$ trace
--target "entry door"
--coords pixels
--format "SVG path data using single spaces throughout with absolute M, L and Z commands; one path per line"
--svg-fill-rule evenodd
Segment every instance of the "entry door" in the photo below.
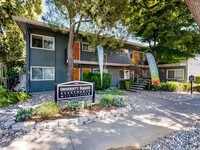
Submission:
M 133 59 L 132 57 L 133 64 L 138 64 L 138 51 L 133 51 L 133 55 L 132 53 Z
M 74 60 L 80 60 L 80 42 L 76 41 L 74 47 Z
M 73 77 L 74 82 L 76 80 L 80 80 L 80 68 L 74 68 L 73 72 L 74 70 Z

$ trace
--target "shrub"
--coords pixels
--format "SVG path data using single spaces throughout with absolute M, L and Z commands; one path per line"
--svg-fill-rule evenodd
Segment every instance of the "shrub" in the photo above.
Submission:
M 87 109 L 90 107 L 91 107 L 91 105 L 89 101 L 85 100 L 84 101 L 84 108 Z
M 67 107 L 68 109 L 72 110 L 76 110 L 80 108 L 81 106 L 81 101 L 75 100 L 71 100 L 73 101 L 69 101 Z
M 40 116 L 43 117 L 51 117 L 55 115 L 59 112 L 59 107 L 56 103 L 52 102 L 49 102 L 45 103 L 35 109 L 35 114 Z
M 125 81 L 125 89 L 129 89 L 133 86 L 133 82 L 129 81 Z
M 30 95 L 24 92 L 9 92 L 5 90 L 7 89 L 4 89 L 1 85 L 0 87 L 0 107 L 6 107 L 10 105 L 15 104 L 23 100 L 30 99 Z
M 166 82 L 167 86 L 168 86 L 168 90 L 172 92 L 179 91 L 183 91 L 184 87 L 182 83 L 169 81 L 170 82 Z
M 11 102 L 6 98 L 4 97 L 0 97 L 0 105 L 1 107 L 5 107 L 9 106 Z
M 126 100 L 122 97 L 115 97 L 113 103 L 115 106 L 122 107 L 126 106 L 127 104 Z
M 160 87 L 158 86 L 151 85 L 151 90 L 154 91 L 159 91 L 160 89 Z
M 168 91 L 168 84 L 164 82 L 162 82 L 160 86 L 160 90 L 167 91 Z
M 91 82 L 93 83 L 94 81 L 95 85 L 95 89 L 98 90 L 108 89 L 110 87 L 112 76 L 110 73 L 103 73 L 103 83 L 101 88 L 101 85 L 100 72 L 94 72 L 96 73 L 89 72 L 91 73 L 83 73 L 83 81 Z
M 18 100 L 20 101 L 30 99 L 31 97 L 28 93 L 24 92 L 17 92 L 16 95 Z
M 103 107 L 108 107 L 112 106 L 114 101 L 114 97 L 111 95 L 106 95 L 102 96 L 100 100 L 99 105 Z
M 133 86 L 134 82 L 133 81 L 125 80 L 121 80 L 120 82 L 119 80 L 118 87 L 120 89 L 129 89 Z
M 189 91 L 191 88 L 191 84 L 189 83 L 183 83 L 184 91 Z
M 27 120 L 31 117 L 32 117 L 34 113 L 33 114 L 33 109 L 32 108 L 27 110 L 25 109 L 21 109 L 23 110 L 18 111 L 15 117 L 15 120 L 18 122 L 26 121 Z
M 200 75 L 196 76 L 195 75 L 195 79 L 194 83 L 196 84 L 200 84 Z
M 200 92 L 200 85 L 198 85 L 194 87 L 194 90 L 198 92 Z

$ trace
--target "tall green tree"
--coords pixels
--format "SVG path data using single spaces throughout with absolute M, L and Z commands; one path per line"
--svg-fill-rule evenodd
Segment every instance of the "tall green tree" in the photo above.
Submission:
M 4 63 L 8 68 L 14 67 L 23 66 L 25 62 L 24 59 L 25 47 L 25 43 L 23 39 L 23 36 L 20 31 L 16 24 L 14 22 L 12 18 L 12 16 L 19 16 L 32 19 L 37 19 L 42 12 L 42 6 L 41 8 L 42 0 L 25 0 L 27 1 L 21 0 L 2 0 L 0 4 L 0 27 L 4 28 L 3 34 L 0 38 L 0 61 Z
M 126 25 L 129 25 L 129 29 L 132 34 L 137 37 L 144 42 L 148 43 L 149 47 L 148 51 L 150 51 L 155 57 L 157 62 L 170 63 L 175 63 L 188 58 L 193 57 L 200 51 L 200 35 L 197 27 L 193 18 L 192 17 L 190 12 L 183 0 L 170 0 L 172 1 L 164 0 L 147 1 L 145 0 L 133 0 L 131 6 L 130 4 L 129 17 L 125 21 Z
M 73 80 L 74 57 L 73 51 L 74 47 L 74 41 L 77 39 L 79 31 L 81 26 L 87 26 L 87 23 L 91 23 L 95 26 L 92 26 L 98 30 L 98 34 L 100 35 L 103 29 L 107 30 L 116 25 L 116 22 L 120 20 L 124 15 L 126 7 L 129 1 L 130 0 L 123 0 L 125 1 L 118 0 L 112 1 L 114 0 L 47 0 L 47 5 L 50 6 L 49 12 L 43 17 L 47 22 L 54 23 L 59 23 L 64 25 L 64 26 L 69 28 L 69 39 L 67 47 L 68 68 L 67 79 L 69 81 Z M 97 38 L 98 39 L 101 37 L 99 36 Z M 52 18 L 52 16 L 56 16 Z
M 12 18 L 12 16 L 18 16 L 27 18 L 32 19 L 37 19 L 42 12 L 42 6 L 41 8 L 42 0 L 0 0 L 0 27 L 3 27 L 3 35 L 0 35 L 0 63 L 2 63 L 6 66 L 7 70 L 7 85 L 9 89 L 11 89 L 15 83 L 14 82 L 14 78 L 17 73 L 18 73 L 16 68 L 20 68 L 24 66 L 25 64 L 25 44 L 22 33 L 21 33 L 19 28 L 18 27 L 14 22 Z

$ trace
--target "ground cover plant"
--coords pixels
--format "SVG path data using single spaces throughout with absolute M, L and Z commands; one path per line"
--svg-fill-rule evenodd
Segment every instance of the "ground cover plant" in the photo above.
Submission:
M 28 120 L 30 118 L 34 115 L 34 112 L 32 108 L 30 109 L 23 109 L 17 112 L 16 117 L 15 115 L 15 120 L 18 122 L 20 122 Z
M 36 115 L 40 116 L 44 118 L 48 117 L 52 117 L 58 113 L 59 111 L 59 107 L 56 103 L 52 102 L 47 102 L 49 103 L 45 103 L 38 107 L 34 110 Z
M 17 103 L 24 100 L 30 99 L 31 97 L 28 93 L 24 92 L 10 92 L 6 90 L 6 89 L 1 86 L 0 87 L 0 107 L 6 107 Z
M 94 104 L 93 104 L 89 101 L 85 100 L 79 101 L 81 100 L 76 100 L 68 101 L 66 107 L 61 107 L 57 104 L 53 102 L 48 102 L 44 103 L 37 107 L 33 109 L 25 109 L 21 110 L 16 114 L 15 119 L 18 122 L 29 120 L 33 120 L 37 122 L 40 122 L 44 120 L 51 120 L 61 118 L 73 118 L 79 116 L 83 114 L 93 114 L 102 110 L 111 110 L 115 109 L 119 107 L 125 107 L 127 104 L 126 100 L 122 97 L 120 97 L 109 95 L 105 95 L 101 97 L 98 103 Z

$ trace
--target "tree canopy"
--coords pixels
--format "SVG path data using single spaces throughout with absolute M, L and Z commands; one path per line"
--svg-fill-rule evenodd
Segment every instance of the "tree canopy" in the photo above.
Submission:
M 124 20 L 125 24 L 129 26 L 129 30 L 133 35 L 141 39 L 140 40 L 149 44 L 149 51 L 156 57 L 157 62 L 168 63 L 175 63 L 188 58 L 193 57 L 200 52 L 200 35 L 198 29 L 192 16 L 190 12 L 185 3 L 181 0 L 170 0 L 172 1 L 164 0 L 149 1 L 143 0 L 144 1 L 137 0 L 133 0 L 129 7 L 129 17 Z
M 12 16 L 19 16 L 32 19 L 37 19 L 42 12 L 42 6 L 41 8 L 42 0 L 28 0 L 24 1 L 14 0 L 7 0 L 0 3 L 0 27 L 4 27 L 4 31 L 3 36 L 0 36 L 0 61 L 4 63 L 8 68 L 12 67 L 23 66 L 25 63 L 24 52 L 25 54 L 25 45 L 22 34 L 21 33 L 19 29 L 12 19 Z
M 110 0 L 47 0 L 47 5 L 49 6 L 49 10 L 43 18 L 46 21 L 50 23 L 54 23 L 58 24 L 59 23 L 69 28 L 69 39 L 68 44 L 66 43 L 67 47 L 68 69 L 68 79 L 70 82 L 73 78 L 74 59 L 73 52 L 74 42 L 77 38 L 80 28 L 84 28 L 87 30 L 86 28 L 88 24 L 93 26 L 94 32 L 92 32 L 99 35 L 103 35 L 102 34 L 103 31 L 107 30 L 107 31 L 113 27 L 116 26 L 117 21 L 120 21 L 121 19 L 127 11 L 125 11 L 127 5 L 129 1 L 129 0 L 122 1 L 120 0 L 114 0 L 116 1 Z M 95 45 L 102 44 L 101 41 L 96 39 L 103 38 L 102 36 L 98 36 L 99 37 L 92 38 L 88 38 L 88 40 L 94 39 L 97 41 L 92 43 L 95 44 L 93 43 L 97 44 Z M 104 43 L 106 46 L 105 40 L 104 39 Z

